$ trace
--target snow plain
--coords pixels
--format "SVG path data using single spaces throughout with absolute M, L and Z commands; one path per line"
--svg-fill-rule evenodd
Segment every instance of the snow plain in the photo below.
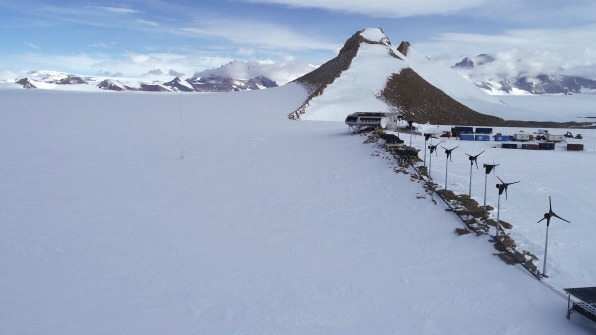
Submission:
M 514 225 L 510 233 L 520 248 L 542 257 L 545 225 L 536 223 L 548 209 L 548 196 L 552 197 L 555 212 L 573 223 L 569 224 L 552 219 L 546 280 L 542 284 L 521 267 L 508 265 L 497 258 L 489 236 L 455 235 L 463 223 L 407 174 L 393 172 L 397 164 L 376 144 L 364 144 L 365 137 L 350 134 L 343 120 L 351 102 L 370 101 L 383 83 L 363 59 L 356 59 L 351 69 L 309 106 L 327 114 L 318 121 L 289 121 L 286 116 L 304 103 L 306 90 L 295 84 L 259 91 L 214 94 L 126 92 L 70 92 L 50 90 L 0 89 L 0 334 L 434 334 L 588 334 L 596 332 L 596 326 L 578 314 L 565 319 L 567 301 L 560 293 L 566 287 L 594 286 L 596 278 L 593 215 L 595 181 L 590 172 L 596 161 L 596 130 L 581 130 L 585 152 L 566 152 L 560 144 L 553 152 L 497 149 L 495 142 L 472 142 L 449 139 L 441 145 L 455 147 L 446 186 L 457 193 L 467 193 L 470 167 L 466 154 L 483 152 L 478 162 L 500 164 L 489 180 L 488 204 L 497 207 L 496 177 L 521 183 L 510 186 L 507 199 L 501 201 L 500 218 Z M 500 97 L 505 103 L 468 91 L 471 86 L 459 81 L 449 93 L 485 112 L 569 120 L 592 116 L 596 96 Z M 445 184 L 446 155 L 433 156 L 431 174 L 437 184 Z M 481 202 L 485 175 L 474 168 L 472 196 Z M 361 54 L 383 63 L 387 48 L 365 49 Z M 409 66 L 432 74 L 421 59 L 409 59 Z M 421 125 L 425 132 L 448 130 L 449 126 Z M 425 142 L 421 136 L 412 136 L 412 145 L 422 149 Z M 437 86 L 455 83 L 445 76 L 435 77 Z M 350 90 L 335 89 L 351 78 Z M 521 129 L 494 129 L 508 135 Z M 374 78 L 369 83 L 356 78 Z M 351 88 L 362 83 L 363 89 Z
M 98 93 L 31 90 L 0 90 L 0 157 L 0 222 L 0 333 L 11 334 L 232 334 L 492 333 L 509 334 L 593 333 L 596 327 L 578 314 L 565 320 L 566 300 L 517 266 L 506 265 L 496 257 L 487 237 L 457 236 L 453 231 L 462 224 L 439 203 L 435 205 L 419 183 L 393 171 L 395 163 L 373 144 L 363 144 L 364 137 L 349 134 L 343 122 L 289 121 L 286 116 L 305 99 L 305 91 L 292 83 L 275 89 L 224 94 Z M 466 191 L 469 168 L 464 152 L 487 150 L 479 160 L 500 163 L 496 173 L 506 181 L 520 179 L 521 183 L 510 188 L 508 200 L 502 203 L 501 218 L 515 225 L 512 234 L 536 253 L 542 250 L 544 226 L 535 223 L 546 209 L 548 195 L 552 195 L 555 211 L 573 224 L 552 223 L 549 267 L 553 275 L 547 281 L 557 288 L 594 285 L 594 231 L 591 225 L 594 182 L 589 172 L 596 159 L 595 131 L 584 131 L 586 151 L 578 153 L 511 151 L 486 147 L 487 143 L 457 141 L 448 186 L 458 191 Z M 433 176 L 440 185 L 444 156 L 433 157 Z M 479 195 L 483 177 L 475 170 L 473 195 Z M 421 137 L 413 137 L 414 146 L 423 143 Z M 488 203 L 495 204 L 494 189 Z

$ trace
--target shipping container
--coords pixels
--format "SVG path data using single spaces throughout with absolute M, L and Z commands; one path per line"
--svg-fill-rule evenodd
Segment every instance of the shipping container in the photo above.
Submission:
M 461 134 L 460 136 L 460 140 L 467 141 L 474 141 L 475 139 L 475 135 L 473 134 Z
M 555 143 L 545 142 L 547 143 L 543 142 L 538 144 L 539 148 L 539 150 L 554 150 L 555 148 Z
M 478 141 L 490 141 L 490 135 L 475 135 L 475 140 Z
M 584 145 L 582 144 L 572 143 L 568 143 L 567 146 L 567 150 L 570 151 L 583 151 L 584 149 Z
M 495 141 L 499 141 L 501 142 L 508 141 L 510 140 L 510 136 L 508 135 L 495 135 L 494 138 Z
M 545 136 L 546 141 L 551 142 L 561 142 L 565 140 L 565 136 L 563 135 L 552 135 L 554 134 L 547 133 Z
M 502 148 L 511 149 L 517 149 L 518 147 L 518 145 L 514 143 L 502 143 Z
M 522 144 L 522 149 L 531 150 L 538 150 L 538 144 L 532 143 L 528 143 L 526 144 Z
M 492 134 L 493 130 L 492 128 L 486 128 L 478 127 L 475 129 L 475 133 L 478 134 Z
M 473 127 L 461 126 L 451 127 L 451 132 L 454 133 L 456 132 L 460 134 L 472 134 L 474 133 L 474 129 Z
M 513 139 L 511 140 L 518 141 L 529 141 L 533 140 L 533 135 L 529 134 L 519 133 L 513 135 Z

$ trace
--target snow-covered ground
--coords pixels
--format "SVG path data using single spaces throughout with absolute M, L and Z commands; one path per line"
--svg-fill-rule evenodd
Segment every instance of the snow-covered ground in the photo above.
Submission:
M 457 236 L 453 231 L 463 224 L 439 202 L 435 205 L 420 183 L 392 170 L 395 165 L 375 144 L 363 144 L 364 137 L 349 134 L 343 122 L 290 121 L 286 118 L 306 97 L 302 88 L 292 84 L 260 91 L 218 94 L 100 93 L 0 89 L 0 333 L 5 334 L 440 334 L 590 334 L 596 327 L 580 315 L 565 319 L 567 301 L 518 266 L 507 265 L 497 258 L 487 236 Z M 495 174 L 506 181 L 522 181 L 510 187 L 508 199 L 501 202 L 501 219 L 513 224 L 512 236 L 525 248 L 541 256 L 545 225 L 536 223 L 548 208 L 548 195 L 552 196 L 555 212 L 573 223 L 551 221 L 547 282 L 557 289 L 595 285 L 596 275 L 592 204 L 596 181 L 589 176 L 596 160 L 596 130 L 582 130 L 585 152 L 508 150 L 491 147 L 495 142 L 447 141 L 445 147 L 459 145 L 449 166 L 448 188 L 467 194 L 469 171 L 467 156 L 485 150 L 478 163 L 499 163 Z M 440 186 L 444 183 L 445 156 L 441 151 L 432 161 L 432 175 Z M 484 174 L 474 168 L 473 195 L 477 199 L 483 192 Z M 489 204 L 496 206 L 495 176 L 490 175 Z M 421 147 L 423 138 L 413 137 L 413 145 Z M 429 125 L 426 131 L 443 128 Z

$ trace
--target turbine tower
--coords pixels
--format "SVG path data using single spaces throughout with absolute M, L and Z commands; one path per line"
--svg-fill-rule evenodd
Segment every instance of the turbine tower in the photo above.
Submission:
M 482 152 L 474 156 L 471 155 L 466 153 L 467 156 L 469 156 L 470 164 L 471 162 L 470 169 L 470 175 L 469 192 L 469 196 L 471 197 L 472 176 L 472 167 L 474 164 L 475 163 L 478 170 L 477 158 L 485 151 L 482 151 Z
M 484 212 L 486 212 L 486 207 L 487 189 L 487 176 L 500 164 L 496 164 L 495 166 L 494 161 L 492 165 L 488 164 L 484 164 L 483 166 L 485 169 L 485 181 L 484 200 Z
M 446 157 L 447 157 L 446 162 L 445 186 L 445 190 L 447 190 L 447 181 L 448 165 L 449 161 L 452 161 L 451 158 L 452 151 L 459 147 L 460 146 L 457 146 L 451 149 L 447 149 L 444 147 L 441 148 L 445 149 Z
M 503 182 L 497 175 L 497 177 L 501 183 L 502 184 L 496 184 L 496 188 L 497 187 L 499 191 L 498 204 L 497 214 L 496 229 L 496 238 L 498 239 L 499 235 L 500 225 L 500 217 L 499 219 L 500 211 L 500 202 L 501 196 L 504 190 L 506 198 L 507 200 L 507 192 L 508 186 L 514 184 L 521 182 L 519 181 L 508 183 Z
M 432 145 L 432 139 L 431 141 L 431 145 L 427 147 L 430 149 L 429 161 L 429 165 L 428 174 L 430 179 L 432 179 L 431 175 L 432 159 L 432 154 L 434 151 L 437 156 L 438 154 L 438 152 L 436 152 L 437 146 L 444 141 L 441 141 L 435 145 Z
M 570 223 L 571 222 L 565 219 L 564 219 L 553 212 L 552 207 L 551 197 L 549 195 L 549 212 L 544 214 L 544 216 L 540 221 L 539 219 L 538 223 L 546 219 L 546 232 L 545 249 L 544 254 L 543 267 L 542 276 L 547 277 L 546 272 L 547 253 L 548 241 L 548 233 L 550 222 L 551 217 L 555 217 L 566 222 Z

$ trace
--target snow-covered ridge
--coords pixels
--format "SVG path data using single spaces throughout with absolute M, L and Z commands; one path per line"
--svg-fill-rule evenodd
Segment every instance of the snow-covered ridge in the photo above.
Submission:
M 348 39 L 338 56 L 311 73 L 296 79 L 312 93 L 310 98 L 304 105 L 288 117 L 292 119 L 343 121 L 347 115 L 357 112 L 390 112 L 399 111 L 406 117 L 420 123 L 427 122 L 441 124 L 451 123 L 460 124 L 475 122 L 482 124 L 503 124 L 498 115 L 480 112 L 474 108 L 479 103 L 491 102 L 496 105 L 503 104 L 496 99 L 486 94 L 451 69 L 434 63 L 419 53 L 407 42 L 403 42 L 396 49 L 380 28 L 368 28 L 358 32 Z M 341 111 L 333 106 L 340 104 L 344 107 Z M 343 104 L 344 99 L 351 103 Z

